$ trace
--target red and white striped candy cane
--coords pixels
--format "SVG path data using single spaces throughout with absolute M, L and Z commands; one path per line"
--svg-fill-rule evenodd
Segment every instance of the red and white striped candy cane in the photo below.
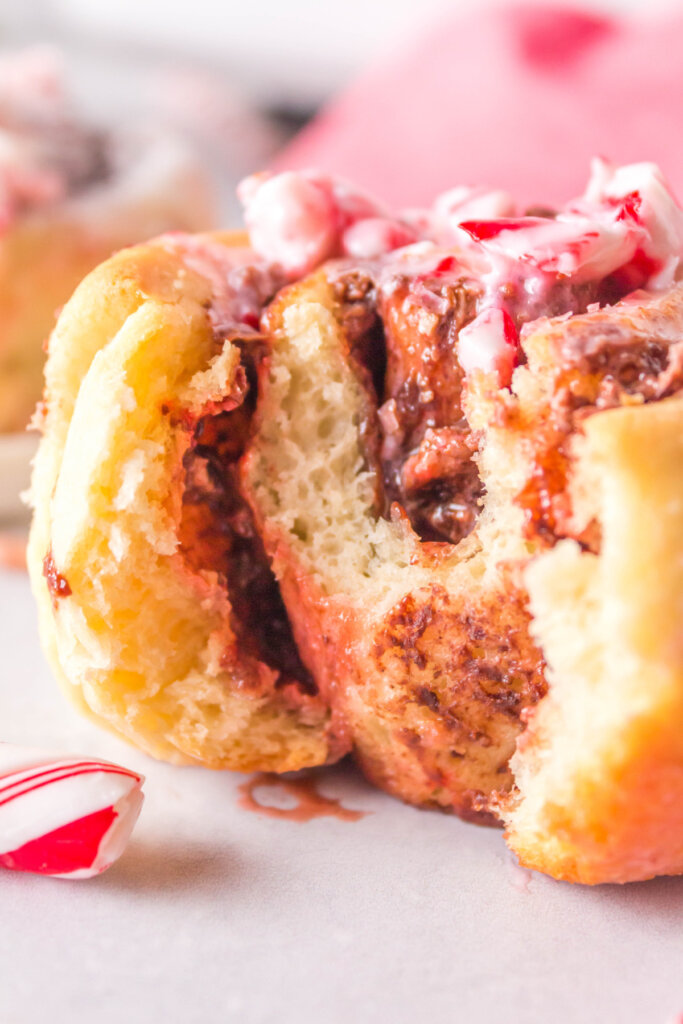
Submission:
M 0 743 L 0 865 L 11 869 L 67 878 L 87 878 L 99 874 L 113 864 L 124 850 L 142 805 L 142 775 L 108 762 L 82 757 L 48 755 L 41 751 Z

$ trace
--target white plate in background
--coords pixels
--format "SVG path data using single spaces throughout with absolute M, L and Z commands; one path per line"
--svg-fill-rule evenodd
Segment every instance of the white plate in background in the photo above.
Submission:
M 36 432 L 23 432 L 14 434 L 0 435 L 0 519 L 27 519 L 28 511 L 20 496 L 30 483 L 31 461 L 37 449 L 39 436 Z

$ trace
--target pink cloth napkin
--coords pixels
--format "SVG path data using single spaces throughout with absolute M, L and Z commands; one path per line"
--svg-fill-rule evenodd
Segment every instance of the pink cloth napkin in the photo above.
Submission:
M 484 184 L 506 188 L 522 203 L 559 202 L 581 193 L 585 185 L 590 157 L 598 154 L 617 162 L 656 161 L 681 196 L 683 186 L 683 13 L 653 20 L 619 20 L 574 9 L 516 5 L 465 16 L 447 18 L 403 50 L 368 71 L 311 123 L 278 158 L 277 169 L 316 167 L 346 176 L 395 207 L 429 203 L 438 193 L 457 184 Z

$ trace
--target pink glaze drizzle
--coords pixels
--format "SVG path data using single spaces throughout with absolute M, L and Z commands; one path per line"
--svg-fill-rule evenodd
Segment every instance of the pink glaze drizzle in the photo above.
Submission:
M 204 277 L 210 284 L 212 292 L 209 314 L 214 330 L 225 335 L 247 327 L 254 331 L 258 331 L 260 315 L 266 302 L 285 282 L 285 277 L 277 263 L 255 260 L 253 251 L 247 248 L 229 247 L 205 237 L 192 235 L 181 232 L 169 232 L 159 237 L 158 241 L 168 250 L 179 254 L 188 268 Z

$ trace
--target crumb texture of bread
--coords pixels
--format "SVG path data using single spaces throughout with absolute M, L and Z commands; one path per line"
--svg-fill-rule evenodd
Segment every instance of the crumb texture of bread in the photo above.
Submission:
M 381 391 L 354 341 L 325 268 L 278 292 L 251 338 L 260 356 L 248 356 L 249 338 L 214 325 L 221 282 L 195 244 L 163 240 L 119 254 L 88 277 L 64 309 L 50 343 L 41 440 L 32 486 L 35 509 L 28 560 L 46 651 L 67 692 L 90 713 L 158 757 L 242 770 L 288 771 L 329 762 L 351 750 L 370 779 L 407 802 L 454 811 L 469 820 L 505 825 L 508 842 L 524 865 L 582 884 L 631 881 L 683 870 L 683 404 L 680 391 L 683 287 L 637 296 L 591 313 L 540 321 L 522 338 L 526 360 L 503 390 L 493 374 L 475 373 L 463 386 L 463 408 L 479 484 L 471 510 L 474 529 L 455 542 L 422 539 L 398 503 L 388 506 L 378 442 Z M 258 642 L 284 625 L 293 635 L 288 659 L 268 660 Z M 259 557 L 274 585 L 263 589 Z
M 183 456 L 189 444 L 182 416 L 231 398 L 236 405 L 241 398 L 238 348 L 215 337 L 208 313 L 211 302 L 211 282 L 188 266 L 171 244 L 156 243 L 120 253 L 87 277 L 63 311 L 51 342 L 47 368 L 43 433 L 31 486 L 35 512 L 29 548 L 29 567 L 39 610 L 42 641 L 65 690 L 81 707 L 152 754 L 169 760 L 245 770 L 295 770 L 338 757 L 341 745 L 330 733 L 330 711 L 320 698 L 277 683 L 279 674 L 252 654 L 237 650 L 228 595 L 220 572 L 190 566 L 178 538 L 183 494 Z M 54 588 L 55 572 L 63 587 Z
M 550 692 L 534 713 L 512 762 L 516 786 L 504 812 L 508 842 L 525 865 L 568 880 L 588 883 L 621 882 L 683 872 L 683 483 L 683 400 L 674 397 L 652 405 L 611 410 L 588 420 L 579 470 L 592 482 L 593 501 L 602 529 L 601 554 L 583 553 L 575 543 L 566 540 L 534 561 L 526 572 L 534 619 L 533 630 L 549 661 Z
M 372 780 L 408 802 L 451 809 L 472 820 L 505 819 L 510 843 L 524 863 L 563 878 L 588 882 L 629 880 L 681 870 L 683 735 L 681 700 L 682 502 L 680 397 L 647 403 L 625 391 L 615 408 L 599 408 L 606 370 L 572 377 L 587 392 L 580 404 L 592 414 L 573 421 L 563 411 L 566 371 L 561 345 L 575 339 L 625 338 L 624 345 L 680 338 L 681 295 L 647 297 L 570 319 L 542 322 L 527 342 L 529 363 L 517 371 L 511 392 L 500 392 L 483 375 L 472 382 L 466 412 L 479 437 L 478 465 L 486 494 L 474 532 L 456 545 L 421 542 L 404 517 L 381 518 L 376 507 L 375 466 L 363 439 L 370 401 L 354 365 L 325 280 L 320 275 L 290 288 L 271 309 L 273 350 L 261 383 L 253 441 L 243 464 L 244 481 L 306 662 L 329 701 L 342 708 L 359 762 Z M 558 487 L 552 472 L 538 473 L 558 511 L 555 538 L 529 536 L 520 493 L 548 451 L 561 442 L 567 446 L 566 469 Z M 581 535 L 589 524 L 592 545 L 562 536 Z
M 364 416 L 373 415 L 370 398 L 350 359 L 326 281 L 319 275 L 291 288 L 271 312 L 274 346 L 261 386 L 254 438 L 244 463 L 244 480 L 305 661 L 328 699 L 342 710 L 359 761 L 373 781 L 409 802 L 452 809 L 473 820 L 494 821 L 487 808 L 488 793 L 513 783 L 506 766 L 519 730 L 519 711 L 545 692 L 540 658 L 529 632 L 525 595 L 516 582 L 515 557 L 526 556 L 526 545 L 504 528 L 502 510 L 494 526 L 492 509 L 483 513 L 484 528 L 459 544 L 422 544 L 405 519 L 389 521 L 377 515 L 375 469 L 362 442 Z

